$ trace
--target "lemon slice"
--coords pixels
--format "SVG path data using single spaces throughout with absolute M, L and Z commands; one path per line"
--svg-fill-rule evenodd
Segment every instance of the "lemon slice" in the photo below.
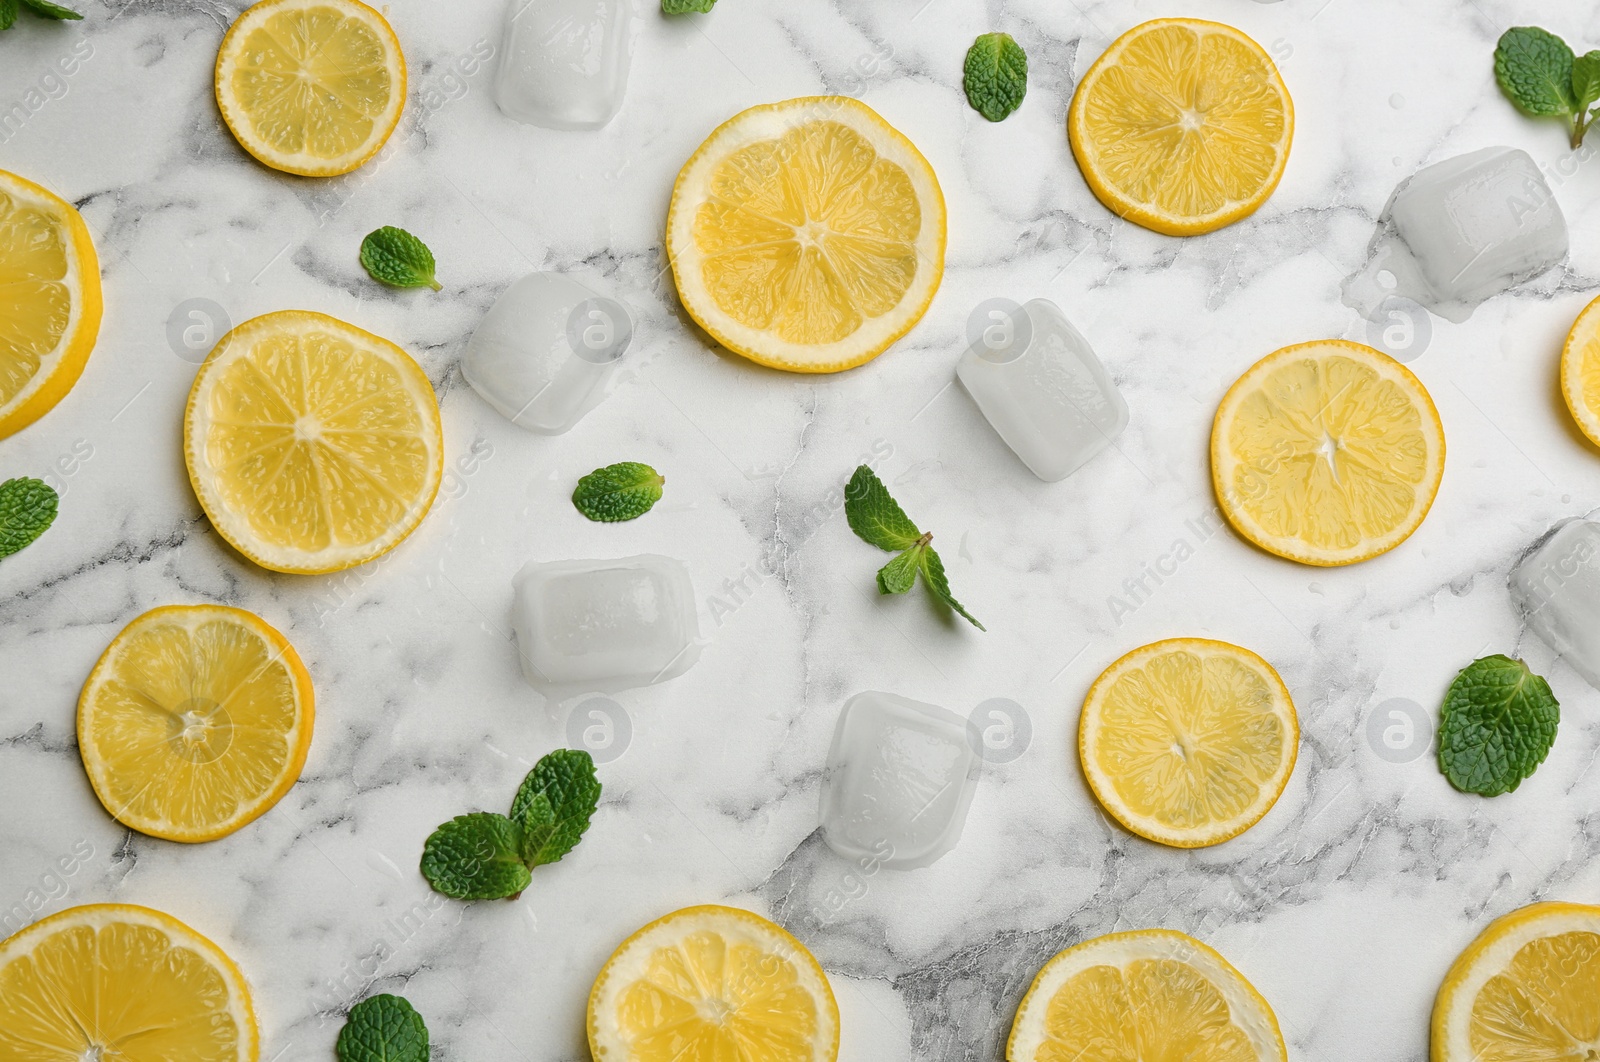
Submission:
M 946 235 L 945 205 L 934 171 L 913 144 L 864 104 L 846 97 L 808 97 L 747 109 L 720 126 L 687 161 L 677 180 L 669 207 L 666 247 L 680 297 L 689 314 L 725 348 L 764 365 L 800 372 L 835 372 L 869 362 L 912 328 L 927 310 L 942 277 Z
M 241 14 L 223 38 L 215 69 L 215 94 L 222 117 L 241 145 L 263 164 L 278 170 L 305 176 L 330 176 L 353 171 L 377 154 L 397 126 L 406 98 L 406 68 L 399 42 L 384 16 L 357 0 L 263 0 Z
M 1589 440 L 1600 447 L 1600 297 L 1586 306 L 1573 324 L 1563 349 L 1560 364 L 1560 380 L 1562 393 L 1573 418 Z
M 1250 651 L 1222 641 L 1182 638 L 1153 643 L 1125 655 L 1106 669 L 1089 690 L 1080 720 L 1079 751 L 1084 773 L 1099 802 L 1126 828 L 1147 839 L 1178 847 L 1198 847 L 1219 843 L 1240 834 L 1261 819 L 1282 794 L 1296 761 L 1299 735 L 1297 716 L 1286 687 L 1270 664 Z
M 1099 936 L 1058 954 L 1040 971 L 1019 1007 L 1007 1045 L 1007 1062 L 1126 1062 L 1134 1060 L 1204 1062 L 1287 1062 L 1286 1049 L 1273 1010 L 1248 981 L 1217 952 L 1187 935 L 1169 930 L 1146 930 Z
M 399 346 L 326 315 L 303 311 L 283 311 L 254 318 L 225 335 L 198 371 L 185 415 L 185 454 L 191 482 L 213 526 L 240 553 L 269 570 L 305 574 L 335 571 L 368 561 L 394 548 L 418 526 L 433 502 L 442 476 L 441 421 L 432 387 L 419 366 Z
M 0 1059 L 17 1062 L 77 1062 L 91 1059 L 109 1062 L 257 1062 L 258 1030 L 246 982 L 237 967 L 215 944 L 171 916 L 141 906 L 98 904 L 71 908 L 37 922 L 0 943 Z
M 782 928 L 748 911 L 720 906 L 698 906 L 680 910 L 645 926 L 621 944 L 597 976 L 588 1003 L 589 1043 L 595 1062 L 832 1062 L 838 1057 L 839 1013 L 827 978 L 809 951 Z
M 1531 905 L 1494 921 L 1453 963 L 1437 996 L 1432 1019 L 1431 1062 L 1589 1062 L 1600 1057 L 1600 906 L 1548 902 Z
M 20 430 L 50 411 L 75 385 L 95 344 L 102 315 L 102 297 L 98 259 L 87 227 L 76 208 L 43 188 L 7 171 L 0 170 L 0 440 Z
M 1142 226 L 1169 235 L 1196 235 L 1220 228 L 1253 213 L 1276 189 L 1288 161 L 1293 130 L 1293 102 L 1271 59 L 1253 39 L 1231 26 L 1196 19 L 1170 18 L 1141 23 L 1117 39 L 1079 81 L 1069 112 L 1068 131 L 1072 151 L 1090 188 L 1109 210 Z
M 1240 535 L 1269 552 L 1310 565 L 1333 566 L 1365 560 L 1396 547 L 1419 527 L 1438 493 L 1445 457 L 1444 430 L 1437 411 L 1423 384 L 1399 362 L 1370 347 L 1339 339 L 1288 346 L 1262 359 L 1235 382 L 1221 402 L 1214 421 L 1211 443 L 1213 484 L 1223 512 Z
M 296 783 L 313 737 L 313 683 L 295 650 L 280 633 L 252 613 L 224 606 L 166 606 L 137 617 L 110 643 L 84 685 L 78 709 L 78 740 L 83 763 L 97 796 L 116 820 L 142 833 L 182 842 L 208 841 L 230 834 L 269 810 Z

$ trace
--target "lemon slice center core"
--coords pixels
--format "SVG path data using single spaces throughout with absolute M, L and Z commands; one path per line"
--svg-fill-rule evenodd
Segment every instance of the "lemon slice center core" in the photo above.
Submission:
M 222 705 L 208 697 L 194 696 L 177 705 L 173 712 L 169 742 L 174 754 L 192 763 L 201 764 L 213 762 L 222 756 L 231 745 L 233 736 L 233 723 L 230 715 Z

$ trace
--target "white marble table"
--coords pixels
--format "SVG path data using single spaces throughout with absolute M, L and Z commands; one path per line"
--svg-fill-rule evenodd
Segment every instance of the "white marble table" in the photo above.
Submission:
M 0 148 L 0 162 L 78 202 L 101 248 L 107 310 L 99 346 L 77 390 L 44 420 L 0 445 L 0 477 L 52 474 L 65 495 L 55 529 L 0 566 L 0 909 L 30 917 L 82 902 L 127 900 L 166 909 L 222 942 L 250 976 L 264 1025 L 263 1059 L 329 1059 L 342 1008 L 370 991 L 404 991 L 429 1019 L 443 1060 L 585 1059 L 581 1017 L 592 974 L 623 935 L 663 912 L 699 901 L 749 905 L 790 926 L 827 967 L 841 1003 L 846 1060 L 996 1060 L 1027 981 L 1058 948 L 1110 930 L 1169 925 L 1219 947 L 1275 1005 L 1295 1060 L 1423 1060 L 1431 998 L 1449 961 L 1490 918 L 1536 899 L 1600 896 L 1600 697 L 1519 626 L 1504 585 L 1519 550 L 1554 521 L 1600 505 L 1600 455 L 1570 425 L 1554 383 L 1561 337 L 1600 283 L 1600 168 L 1574 160 L 1559 127 L 1520 118 L 1492 83 L 1491 48 L 1505 26 L 1535 22 L 1593 48 L 1600 22 L 1577 0 L 1287 0 L 1010 0 L 723 1 L 709 17 L 670 22 L 644 15 L 627 106 L 601 133 L 556 133 L 514 125 L 494 108 L 484 56 L 498 42 L 499 0 L 390 4 L 413 76 L 406 123 L 385 159 L 348 178 L 313 183 L 268 172 L 244 156 L 218 120 L 210 90 L 214 54 L 237 0 L 82 0 L 86 22 L 57 27 L 26 16 L 0 39 L 0 107 L 25 102 Z M 1452 325 L 1439 319 L 1413 367 L 1438 402 L 1450 443 L 1443 488 L 1428 522 L 1396 552 L 1351 568 L 1314 571 L 1255 552 L 1214 518 L 1206 448 L 1214 404 L 1239 371 L 1292 341 L 1368 334 L 1337 296 L 1393 183 L 1426 162 L 1503 142 L 1545 163 L 1574 235 L 1570 265 Z M 947 276 L 928 316 L 900 345 L 864 369 L 817 380 L 764 371 L 714 349 L 679 317 L 662 282 L 661 228 L 673 175 L 709 129 L 744 106 L 818 92 L 856 92 L 916 142 L 938 171 L 951 213 Z M 168 337 L 168 320 L 187 300 L 209 300 L 234 322 L 283 307 L 323 310 L 397 340 L 421 361 L 441 395 L 451 479 L 421 531 L 382 564 L 327 579 L 276 576 L 251 567 L 213 535 L 186 481 L 179 444 L 182 407 L 200 355 Z M 319 720 L 304 778 L 272 813 L 224 841 L 188 848 L 128 833 L 106 816 L 83 777 L 73 739 L 76 695 L 94 659 L 126 621 L 158 604 L 209 601 L 253 609 L 290 635 L 316 679 Z M 509 577 L 524 560 L 645 553 L 678 555 L 694 574 L 708 647 L 685 677 L 615 697 L 632 735 L 601 767 L 606 792 L 589 837 L 514 903 L 459 904 L 432 895 L 415 869 L 424 837 L 453 813 L 503 805 L 531 761 L 568 740 L 568 722 L 523 684 L 508 637 Z M 1072 163 L 1062 123 L 1075 78 L 1116 33 L 1170 13 L 1229 20 L 1275 54 L 1298 108 L 1294 151 L 1282 186 L 1257 216 L 1212 235 L 1179 242 L 1118 221 L 1093 199 Z M 1163 849 L 1123 833 L 1098 810 L 1075 766 L 1077 707 L 1099 669 L 1136 644 L 1186 633 L 1232 639 L 1270 658 L 1295 694 L 1305 735 L 1297 769 L 1278 807 L 1242 839 L 1198 853 Z M 965 712 L 994 697 L 1021 705 L 1032 734 L 1020 756 L 987 766 L 959 848 L 930 869 L 853 876 L 816 835 L 819 770 L 842 701 L 876 687 Z M 1055 299 L 1097 347 L 1134 412 L 1117 446 L 1059 485 L 1034 480 L 950 381 L 971 310 L 988 297 Z M 469 330 L 505 284 L 537 267 L 597 276 L 640 309 L 638 337 L 619 391 L 567 436 L 539 438 L 512 428 L 464 385 L 456 366 Z M 1562 731 L 1546 765 L 1514 794 L 1488 801 L 1451 790 L 1423 746 L 1385 758 L 1367 735 L 1374 708 L 1404 698 L 1430 719 L 1457 668 L 1490 651 L 1523 653 L 1563 701 Z M 881 557 L 847 530 L 837 490 L 859 460 L 875 455 L 894 491 L 941 545 L 955 591 L 990 632 L 947 621 L 917 595 L 882 601 L 871 583 Z M 958 82 L 965 46 L 986 29 L 1008 29 L 1029 51 L 1032 83 L 1020 112 L 993 126 L 966 107 Z M 667 498 L 644 520 L 604 528 L 585 522 L 566 500 L 576 475 L 622 458 L 650 461 L 667 475 Z M 362 234 L 384 223 L 411 228 L 436 250 L 444 292 L 388 292 L 367 281 L 354 256 Z

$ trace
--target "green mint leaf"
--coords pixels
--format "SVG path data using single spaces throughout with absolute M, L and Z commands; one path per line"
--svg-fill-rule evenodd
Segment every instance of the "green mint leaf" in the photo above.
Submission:
M 692 12 L 705 13 L 710 11 L 717 0 L 661 0 L 661 10 L 663 14 L 672 15 Z
M 1514 27 L 1506 31 L 1499 40 L 1494 59 L 1496 77 L 1502 89 L 1515 105 L 1530 115 L 1571 117 L 1577 107 L 1573 92 L 1573 51 L 1562 39 L 1539 27 Z
M 914 585 L 917 573 L 920 569 L 922 552 L 926 548 L 925 541 L 932 536 L 924 536 L 919 542 L 901 553 L 879 570 L 877 574 L 878 586 L 881 594 L 899 594 L 908 592 Z
M 435 279 L 436 264 L 433 254 L 421 240 L 405 230 L 387 225 L 367 235 L 360 246 L 360 263 L 374 279 L 387 285 L 404 288 L 427 286 L 438 292 L 443 286 Z
M 1027 81 L 1027 59 L 1024 51 L 1009 34 L 994 32 L 978 36 L 965 56 L 963 82 L 969 104 L 991 123 L 1001 121 L 1017 109 L 1025 97 Z
M 1581 117 L 1586 116 L 1591 106 L 1600 100 L 1600 51 L 1591 51 L 1575 58 L 1572 70 L 1572 85 L 1575 98 L 1575 112 Z
M 1441 711 L 1439 767 L 1456 789 L 1489 797 L 1513 791 L 1541 765 L 1554 742 L 1559 721 L 1559 705 L 1546 680 L 1532 673 L 1523 662 L 1499 654 L 1477 660 L 1462 670 L 1451 684 Z
M 382 993 L 368 998 L 353 1006 L 337 1039 L 336 1051 L 339 1062 L 429 1062 L 429 1032 L 422 1017 L 405 998 Z
M 861 539 L 886 551 L 897 552 L 909 549 L 921 536 L 920 531 L 889 494 L 883 483 L 868 465 L 860 465 L 846 487 L 845 510 L 849 526 Z
M 636 462 L 620 462 L 596 470 L 580 478 L 572 496 L 573 505 L 589 520 L 603 522 L 617 522 L 631 520 L 643 515 L 661 498 L 664 479 L 651 466 Z
M 18 0 L 0 0 L 0 31 L 10 29 L 15 23 L 18 13 Z
M 420 870 L 434 890 L 456 899 L 471 900 L 513 897 L 527 887 L 532 878 L 521 853 L 522 831 L 516 823 L 504 816 L 488 813 L 460 815 L 441 826 L 426 840 Z
M 83 15 L 73 10 L 46 0 L 22 0 L 22 2 L 36 14 L 42 17 L 58 20 L 81 20 Z
M 558 749 L 544 756 L 527 775 L 515 796 L 510 817 L 520 825 L 522 832 L 521 854 L 529 868 L 557 861 L 574 848 L 588 828 L 602 791 L 590 753 L 582 750 Z
M 33 478 L 16 478 L 0 483 L 0 559 L 9 556 L 21 550 L 39 538 L 52 524 L 58 514 L 59 498 L 55 490 L 41 480 Z
M 934 596 L 982 631 L 986 631 L 985 626 L 969 613 L 951 594 L 946 574 L 941 559 L 931 547 L 923 547 L 920 567 L 926 584 Z

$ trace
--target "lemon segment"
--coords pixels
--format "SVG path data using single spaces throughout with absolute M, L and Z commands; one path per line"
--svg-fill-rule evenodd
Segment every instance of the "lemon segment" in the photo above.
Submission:
M 237 967 L 216 945 L 168 914 L 132 905 L 100 904 L 71 908 L 26 927 L 0 944 L 0 1058 L 22 1062 L 74 1062 L 91 1059 L 121 1062 L 256 1062 L 259 1053 L 257 1024 L 246 982 Z
M 215 71 L 215 92 L 220 114 L 242 147 L 261 162 L 277 170 L 307 176 L 330 176 L 353 171 L 377 153 L 397 126 L 406 97 L 406 69 L 399 42 L 383 15 L 357 0 L 263 0 L 242 13 L 222 40 Z
M 1564 346 L 1560 362 L 1560 386 L 1567 406 L 1576 423 L 1590 441 L 1600 447 L 1600 297 L 1588 304 L 1575 320 Z
M 1546 901 L 1526 907 L 1492 922 L 1451 966 L 1436 999 L 1432 1020 L 1431 1062 L 1587 1062 L 1600 1057 L 1600 907 Z
M 1211 443 L 1213 485 L 1223 512 L 1239 534 L 1270 553 L 1311 565 L 1336 566 L 1368 559 L 1398 546 L 1421 524 L 1436 497 L 1443 474 L 1446 441 L 1438 412 L 1421 381 L 1400 363 L 1371 347 L 1339 339 L 1289 346 L 1265 357 L 1238 379 L 1223 398 L 1214 421 Z
M 747 109 L 717 128 L 685 164 L 674 187 L 667 223 L 667 251 L 682 304 L 696 321 L 725 348 L 764 365 L 800 372 L 835 372 L 870 361 L 913 327 L 926 311 L 942 277 L 946 232 L 945 205 L 934 171 L 912 143 L 864 104 L 846 97 L 809 97 Z
M 834 1062 L 839 1050 L 839 1015 L 826 975 L 806 948 L 782 928 L 748 911 L 718 906 L 685 908 L 647 925 L 621 944 L 597 976 L 588 1004 L 589 1043 L 595 1062 Z
M 1271 59 L 1254 40 L 1231 26 L 1197 19 L 1171 18 L 1142 23 L 1118 38 L 1081 78 L 1068 113 L 1068 134 L 1073 153 L 1090 188 L 1109 210 L 1142 226 L 1169 235 L 1193 235 L 1213 231 L 1253 213 L 1276 189 L 1288 160 L 1293 131 L 1293 101 Z
M 368 561 L 392 549 L 417 527 L 433 502 L 442 476 L 442 428 L 433 388 L 419 366 L 400 347 L 329 316 L 303 311 L 283 311 L 252 319 L 225 335 L 202 366 L 192 387 L 185 418 L 185 454 L 191 481 L 205 511 L 220 534 L 243 555 L 271 570 L 303 574 L 335 571 Z
M 1297 716 L 1287 688 L 1271 665 L 1251 651 L 1220 641 L 1186 638 L 1153 643 L 1129 653 L 1109 666 L 1089 690 L 1080 720 L 1079 754 L 1084 773 L 1098 800 L 1125 828 L 1147 839 L 1178 847 L 1201 847 L 1231 839 L 1259 821 L 1283 793 L 1296 761 L 1299 735 Z
M 84 685 L 78 709 L 78 740 L 85 769 L 98 798 L 116 820 L 145 834 L 181 842 L 209 841 L 232 833 L 270 809 L 296 783 L 306 758 L 313 731 L 314 697 L 310 677 L 294 649 L 280 633 L 250 612 L 222 606 L 168 606 L 145 613 L 127 626 L 109 645 Z
M 1132 1062 L 1136 1060 L 1188 1060 L 1202 1062 L 1286 1062 L 1287 1053 L 1273 1010 L 1248 981 L 1217 952 L 1185 934 L 1168 930 L 1144 930 L 1097 937 L 1058 954 L 1039 972 L 1020 1005 L 1007 1044 L 1006 1062 Z
M 102 313 L 102 297 L 98 258 L 86 225 L 75 207 L 43 188 L 12 173 L 0 170 L 0 440 L 35 422 L 63 399 L 79 378 L 97 339 Z

